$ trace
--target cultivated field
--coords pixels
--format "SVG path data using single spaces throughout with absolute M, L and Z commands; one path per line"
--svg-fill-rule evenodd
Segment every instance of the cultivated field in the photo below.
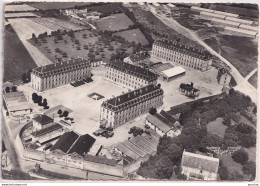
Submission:
M 28 3 L 29 5 L 38 9 L 45 10 L 62 9 L 72 8 L 76 5 L 84 5 L 89 4 L 91 3 L 77 2 L 39 2 L 35 3 Z
M 23 17 L 37 17 L 39 16 L 35 14 L 30 12 L 18 12 L 14 13 L 5 13 L 4 16 L 6 18 L 13 18 L 18 17 L 16 18 Z
M 249 81 L 250 85 L 251 83 L 256 89 L 257 87 L 258 73 L 257 71 L 253 76 L 250 77 L 248 81 Z
M 101 18 L 101 19 L 97 21 L 97 23 L 100 29 L 104 31 L 104 30 L 113 31 L 118 31 L 123 29 L 127 29 L 130 25 L 133 25 L 133 22 L 123 13 L 119 13 L 121 14 L 113 14 L 107 17 Z
M 31 41 L 35 46 L 51 60 L 54 61 L 61 60 L 59 59 L 67 60 L 70 58 L 82 57 L 86 59 L 93 59 L 93 58 L 97 59 L 110 60 L 111 56 L 117 51 L 120 51 L 126 49 L 126 53 L 132 54 L 133 48 L 125 46 L 125 45 L 118 42 L 114 41 L 105 40 L 98 35 L 89 30 L 83 30 L 75 32 L 73 37 L 71 37 L 67 34 L 62 35 L 62 39 L 60 40 L 53 36 L 47 37 L 46 36 L 45 40 L 38 39 L 38 43 L 32 40 Z
M 52 63 L 48 58 L 44 55 L 34 46 L 29 42 L 27 41 L 32 37 L 32 33 L 33 33 L 37 36 L 39 34 L 44 32 L 51 33 L 52 30 L 48 28 L 34 22 L 28 19 L 22 18 L 18 19 L 13 19 L 9 20 L 10 23 L 18 36 L 29 53 L 33 59 L 37 66 L 40 66 Z
M 30 20 L 35 22 L 48 28 L 52 30 L 59 30 L 57 29 L 64 30 L 79 30 L 86 29 L 86 27 L 84 26 L 79 25 L 72 22 L 67 21 L 54 18 L 50 17 L 46 18 L 47 17 L 42 17 L 40 18 L 34 18 L 30 19 Z
M 141 31 L 137 28 L 137 29 L 128 30 L 120 32 L 115 33 L 114 35 L 119 36 L 123 38 L 129 42 L 133 42 L 134 41 L 135 43 L 139 43 L 143 46 L 150 44 L 148 42 Z
M 33 11 L 38 9 L 31 6 L 24 4 L 21 5 L 5 5 L 4 10 L 6 12 L 11 11 L 15 12 L 24 11 Z
M 11 25 L 6 25 L 4 31 L 4 36 L 3 40 L 4 48 L 4 55 L 3 60 L 4 64 L 3 73 L 3 81 L 11 80 L 20 78 L 21 80 L 23 73 L 27 73 L 28 71 L 29 70 L 35 67 L 36 67 L 36 65 L 34 61 L 13 29 Z

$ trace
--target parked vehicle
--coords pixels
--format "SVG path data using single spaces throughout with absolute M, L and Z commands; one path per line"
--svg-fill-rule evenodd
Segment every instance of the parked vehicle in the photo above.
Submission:
M 48 143 L 48 145 L 47 143 L 43 149 L 45 151 L 49 149 L 53 146 L 52 144 Z
M 93 133 L 95 136 L 99 136 L 106 132 L 104 129 L 99 129 Z
M 114 132 L 110 131 L 106 131 L 107 136 L 109 137 L 113 137 L 114 136 Z
M 137 128 L 138 127 L 134 126 L 132 127 L 131 127 L 128 133 L 130 134 L 134 132 Z
M 145 124 L 145 128 L 148 129 L 150 129 L 150 126 L 147 124 Z
M 113 127 L 110 126 L 106 128 L 108 131 L 113 131 Z

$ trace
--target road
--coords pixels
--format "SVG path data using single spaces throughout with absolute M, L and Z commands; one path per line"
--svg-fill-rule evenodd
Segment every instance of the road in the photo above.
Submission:
M 255 69 L 248 74 L 245 78 L 247 81 L 249 80 L 251 76 L 252 76 L 257 72 L 258 68 Z
M 171 28 L 175 30 L 188 38 L 197 42 L 206 49 L 213 55 L 214 55 L 224 62 L 231 68 L 230 72 L 236 81 L 238 85 L 233 88 L 236 90 L 238 90 L 243 93 L 249 96 L 253 102 L 257 103 L 257 92 L 256 88 L 251 85 L 239 72 L 231 63 L 218 53 L 209 46 L 203 41 L 193 32 L 187 28 L 180 25 L 177 21 L 172 18 L 170 18 L 166 17 L 163 13 L 162 15 L 157 14 L 156 9 L 152 6 L 148 4 L 148 7 L 153 14 L 165 24 L 169 26 Z

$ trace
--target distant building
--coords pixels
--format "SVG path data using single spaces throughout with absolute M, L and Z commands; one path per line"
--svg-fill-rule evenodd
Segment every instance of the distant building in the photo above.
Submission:
M 111 127 L 116 128 L 133 119 L 139 116 L 144 113 L 148 113 L 151 108 L 157 108 L 163 105 L 163 90 L 159 87 L 155 85 L 149 85 L 144 87 L 143 87 L 116 97 L 103 102 L 101 106 L 101 116 L 100 120 L 105 122 L 108 126 L 113 126 Z
M 36 130 L 41 130 L 49 127 L 53 125 L 54 125 L 53 118 L 50 117 L 46 115 L 39 115 L 37 116 L 32 119 L 33 121 L 33 126 L 34 126 Z
M 188 152 L 184 150 L 181 162 L 182 173 L 186 175 L 188 180 L 199 180 L 212 181 L 216 181 L 217 179 L 219 163 L 219 159 L 217 158 L 207 156 L 199 154 L 193 153 Z
M 3 93 L 3 100 L 4 98 L 3 105 L 5 109 L 6 109 L 8 113 L 14 116 L 20 116 L 22 115 L 31 113 L 32 109 L 31 105 L 26 98 L 23 92 L 12 92 L 8 93 Z
M 162 114 L 148 115 L 146 119 L 146 124 L 150 126 L 152 130 L 153 130 L 162 137 L 164 136 L 173 137 L 177 136 L 181 134 L 181 130 L 180 127 L 176 127 L 179 125 L 179 122 L 177 121 L 170 115 L 164 111 L 162 109 L 163 116 Z
M 229 71 L 225 68 L 222 68 L 218 70 L 217 81 L 219 84 L 224 85 L 229 85 L 232 77 Z
M 90 68 L 90 62 L 82 58 L 76 58 L 78 59 L 69 60 L 64 62 L 60 62 L 39 67 L 33 69 L 31 75 L 31 80 L 32 86 L 35 90 L 39 91 L 43 91 L 47 90 L 64 85 L 68 84 L 73 81 L 81 80 L 81 79 L 90 77 L 91 73 Z
M 235 33 L 248 37 L 252 38 L 256 38 L 258 34 L 258 31 L 246 30 L 247 29 L 237 28 L 226 26 L 225 29 L 225 31 L 227 31 L 234 34 Z
M 200 92 L 200 90 L 193 87 L 193 83 L 189 84 L 186 84 L 182 83 L 179 88 L 180 92 L 189 97 L 198 97 Z
M 180 44 L 176 42 L 161 40 L 163 41 L 158 41 L 154 42 L 152 49 L 152 56 L 179 64 L 190 68 L 198 70 L 203 71 L 209 70 L 211 68 L 212 60 L 212 55 L 206 51 L 202 51 L 191 47 Z
M 171 81 L 172 80 L 185 75 L 186 74 L 186 70 L 182 67 L 181 66 L 178 66 L 162 71 L 163 80 Z
M 122 85 L 132 89 L 140 88 L 140 87 L 153 84 L 156 85 L 158 76 L 147 69 L 144 69 L 140 67 L 130 64 L 123 62 L 116 61 L 108 64 L 107 64 L 106 68 L 106 72 L 105 76 L 106 78 L 115 82 Z
M 124 58 L 123 62 L 124 61 L 126 63 L 127 63 L 137 66 L 141 63 L 145 64 L 150 62 L 150 56 L 148 52 L 143 52 L 139 53 L 133 54 L 128 57 Z
M 149 70 L 160 76 L 161 78 L 163 75 L 162 71 L 173 68 L 174 66 L 172 64 L 168 63 L 157 62 L 157 63 L 152 64 L 148 67 L 147 68 L 151 69 Z

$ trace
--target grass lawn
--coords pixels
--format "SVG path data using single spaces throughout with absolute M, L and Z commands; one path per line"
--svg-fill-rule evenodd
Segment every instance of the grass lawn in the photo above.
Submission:
M 222 124 L 223 118 L 218 118 L 214 121 L 210 122 L 207 126 L 207 131 L 213 134 L 215 134 L 223 138 L 224 138 L 225 132 L 227 128 L 228 127 Z
M 242 169 L 243 166 L 239 163 L 237 163 L 232 159 L 232 155 L 228 154 L 225 154 L 221 156 L 220 159 L 222 161 L 223 165 L 227 167 L 229 171 L 230 172 L 234 172 L 238 171 L 241 174 L 243 174 Z
M 141 31 L 138 29 L 131 29 L 133 30 L 128 30 L 120 32 L 115 33 L 114 35 L 119 36 L 120 36 L 130 42 L 134 42 L 133 41 L 136 43 L 139 43 L 144 46 L 149 44 L 148 42 Z
M 256 147 L 253 147 L 249 148 L 244 148 L 247 152 L 249 156 L 249 161 L 253 161 L 256 162 Z
M 257 88 L 258 76 L 258 72 L 257 72 L 252 76 L 250 77 L 248 81 L 249 81 L 250 85 L 251 84 L 256 88 Z
M 5 26 L 4 35 L 4 72 L 3 81 L 12 80 L 16 79 L 21 78 L 23 73 L 27 73 L 28 71 L 29 70 L 37 66 L 17 35 L 16 34 L 11 25 L 7 25 Z
M 121 14 L 113 14 L 107 17 L 101 18 L 101 19 L 97 21 L 97 24 L 100 29 L 104 31 L 106 30 L 111 31 L 118 31 L 123 29 L 127 29 L 129 27 L 127 26 L 133 25 L 133 22 L 123 13 L 119 13 Z

